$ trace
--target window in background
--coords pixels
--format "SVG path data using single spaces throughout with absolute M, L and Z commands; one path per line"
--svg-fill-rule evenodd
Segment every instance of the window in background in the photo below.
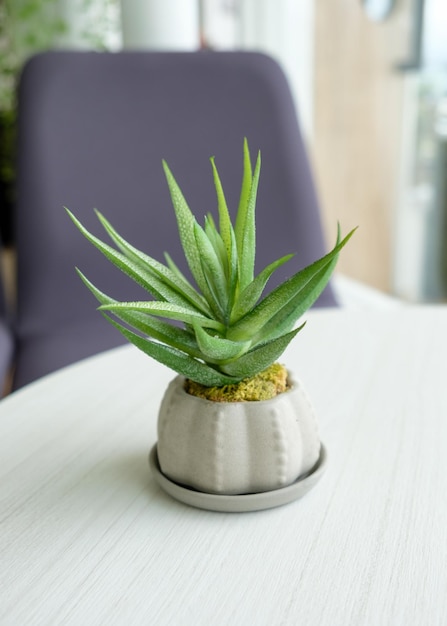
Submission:
M 288 79 L 299 112 L 301 124 L 305 136 L 310 143 L 313 133 L 313 123 L 314 7 L 313 0 L 222 0 L 201 0 L 202 35 L 203 44 L 212 49 L 231 49 L 235 48 L 265 52 L 275 58 L 282 66 Z
M 444 0 L 426 0 L 422 19 L 419 25 L 421 31 L 419 57 L 419 65 L 406 77 L 406 93 L 402 155 L 403 163 L 400 197 L 396 225 L 395 290 L 397 294 L 410 300 L 437 302 L 447 299 L 447 37 L 447 5 Z

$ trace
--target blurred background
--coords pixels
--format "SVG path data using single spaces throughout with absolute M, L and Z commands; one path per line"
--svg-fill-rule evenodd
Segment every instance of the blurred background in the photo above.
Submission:
M 360 229 L 340 259 L 338 272 L 367 286 L 411 302 L 442 302 L 447 297 L 447 2 L 439 0 L 238 0 L 0 0 L 0 218 L 7 276 L 10 251 L 13 255 L 11 216 L 14 205 L 14 147 L 15 86 L 23 63 L 30 54 L 50 48 L 79 48 L 112 51 L 123 49 L 183 50 L 212 49 L 248 49 L 268 52 L 281 63 L 290 83 L 315 174 L 327 239 L 331 245 L 339 220 L 345 231 L 359 224 Z

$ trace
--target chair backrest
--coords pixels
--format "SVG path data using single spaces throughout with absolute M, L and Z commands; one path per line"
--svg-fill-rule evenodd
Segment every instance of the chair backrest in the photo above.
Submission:
M 30 59 L 23 72 L 19 88 L 18 203 L 16 215 L 16 240 L 18 252 L 18 306 L 17 329 L 20 350 L 29 341 L 59 332 L 62 354 L 57 366 L 124 341 L 95 311 L 95 302 L 73 270 L 77 264 L 96 285 L 116 299 L 142 299 L 141 290 L 108 264 L 78 233 L 62 208 L 67 205 L 93 232 L 100 232 L 92 208 L 99 208 L 126 239 L 161 261 L 167 249 L 181 267 L 183 259 L 161 161 L 166 158 L 197 218 L 216 207 L 209 157 L 215 155 L 231 211 L 236 209 L 241 182 L 243 137 L 247 137 L 254 158 L 258 149 L 262 150 L 262 166 L 257 209 L 257 269 L 288 252 L 296 252 L 296 256 L 273 277 L 270 287 L 324 253 L 318 202 L 290 91 L 281 68 L 270 58 L 259 53 L 237 52 L 158 53 L 148 52 L 99 53 L 91 52 L 48 52 Z M 80 327 L 86 332 L 99 319 L 101 331 L 81 348 Z M 62 345 L 66 327 L 79 337 L 73 354 Z M 320 296 L 319 305 L 336 304 L 330 287 Z
M 4 287 L 3 273 L 4 269 L 2 260 L 3 251 L 0 245 L 0 399 L 5 392 L 9 390 L 10 384 L 10 374 L 12 370 L 14 350 L 14 343 L 9 308 L 7 305 Z

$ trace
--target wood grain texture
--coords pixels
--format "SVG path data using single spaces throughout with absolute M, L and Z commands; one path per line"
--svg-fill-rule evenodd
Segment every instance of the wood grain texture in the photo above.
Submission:
M 397 311 L 371 312 L 321 311 L 310 314 L 308 324 L 283 358 L 304 382 L 319 414 L 321 435 L 329 453 L 329 468 L 319 484 L 301 500 L 273 510 L 243 514 L 212 513 L 188 507 L 169 498 L 156 485 L 148 470 L 147 455 L 156 438 L 157 409 L 166 384 L 174 375 L 129 346 L 69 367 L 0 401 L 0 624 L 4 625 L 153 624 L 158 626 L 228 624 L 332 626 L 388 624 L 395 626 L 447 624 L 447 395 L 444 384 L 447 367 L 447 308 L 405 308 Z

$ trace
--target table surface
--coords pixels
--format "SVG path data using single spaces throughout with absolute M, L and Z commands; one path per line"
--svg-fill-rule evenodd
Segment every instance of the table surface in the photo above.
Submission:
M 329 310 L 310 313 L 307 325 L 284 355 L 284 362 L 298 374 L 312 398 L 319 417 L 321 435 L 329 453 L 328 469 L 319 483 L 304 498 L 276 509 L 242 514 L 215 513 L 189 507 L 170 498 L 158 487 L 148 469 L 147 455 L 156 440 L 157 409 L 165 387 L 174 374 L 130 346 L 104 353 L 44 378 L 0 402 L 0 625 L 61 624 L 248 625 L 443 625 L 447 624 L 447 307 L 406 307 L 388 312 Z

